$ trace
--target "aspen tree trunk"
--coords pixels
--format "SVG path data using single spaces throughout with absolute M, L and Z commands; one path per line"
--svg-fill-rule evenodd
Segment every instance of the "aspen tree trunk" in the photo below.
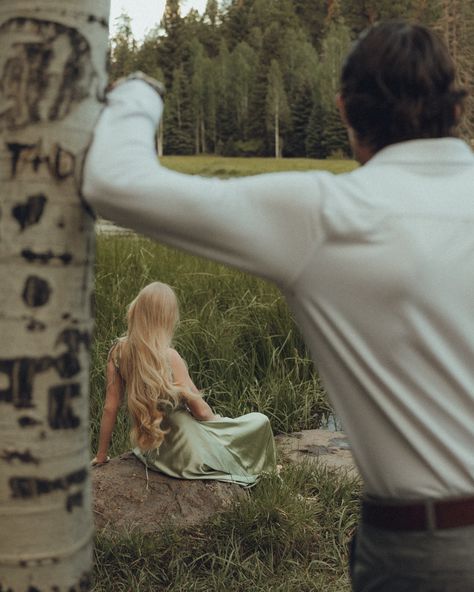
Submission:
M 88 377 L 92 322 L 94 238 L 93 220 L 80 199 L 78 189 L 83 157 L 103 101 L 108 30 L 109 0 L 0 0 L 0 258 L 0 592 L 77 592 L 91 589 L 92 522 L 88 440 Z
M 206 137 L 206 130 L 205 125 L 204 114 L 202 114 L 201 119 L 201 152 L 204 154 L 208 153 L 207 152 Z
M 195 129 L 195 155 L 199 155 L 200 151 L 200 126 L 199 117 L 196 118 Z
M 278 158 L 280 157 L 280 141 L 279 118 L 279 109 L 278 100 L 277 100 L 275 105 L 274 122 L 274 130 L 275 152 L 275 157 Z

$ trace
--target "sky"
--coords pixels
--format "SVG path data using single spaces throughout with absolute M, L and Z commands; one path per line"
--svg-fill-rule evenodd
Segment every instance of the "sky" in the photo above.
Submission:
M 115 20 L 122 12 L 126 12 L 132 19 L 132 29 L 134 37 L 138 40 L 142 40 L 146 33 L 156 25 L 160 23 L 163 13 L 165 4 L 165 0 L 111 0 L 110 17 L 110 26 L 111 36 L 115 31 Z M 186 15 L 192 8 L 196 8 L 198 11 L 203 12 L 206 6 L 207 0 L 183 0 L 182 5 L 182 15 Z

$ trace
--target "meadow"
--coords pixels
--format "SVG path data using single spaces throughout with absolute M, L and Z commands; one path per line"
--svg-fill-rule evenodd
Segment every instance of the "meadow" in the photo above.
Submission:
M 331 413 L 327 399 L 299 332 L 281 295 L 271 284 L 235 270 L 179 252 L 134 234 L 98 234 L 96 266 L 96 327 L 93 347 L 91 379 L 91 449 L 96 450 L 101 411 L 105 390 L 104 369 L 108 350 L 113 340 L 125 331 L 125 308 L 142 286 L 158 279 L 173 286 L 180 302 L 181 319 L 174 345 L 187 362 L 193 379 L 216 412 L 230 417 L 257 410 L 269 416 L 275 433 L 320 427 Z M 202 591 L 206 590 L 287 591 L 321 590 L 325 592 L 348 591 L 346 572 L 346 546 L 355 525 L 359 484 L 353 479 L 320 466 L 289 466 L 283 460 L 281 479 L 270 475 L 254 488 L 247 499 L 216 518 L 203 529 L 197 528 L 187 532 L 169 531 L 157 540 L 134 533 L 118 538 L 99 534 L 96 543 L 96 591 Z M 321 169 L 342 173 L 356 166 L 352 161 L 329 161 L 219 158 L 211 157 L 165 157 L 162 162 L 167 166 L 186 173 L 227 177 L 283 170 Z M 121 410 L 110 450 L 112 456 L 130 449 L 126 411 Z

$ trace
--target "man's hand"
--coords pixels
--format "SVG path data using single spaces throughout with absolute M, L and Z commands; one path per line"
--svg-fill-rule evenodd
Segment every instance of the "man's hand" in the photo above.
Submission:
M 132 80 L 142 80 L 154 89 L 160 96 L 163 100 L 165 93 L 165 87 L 163 83 L 151 77 L 140 71 L 137 71 L 132 73 L 127 76 L 120 78 L 113 83 L 112 82 L 111 90 L 119 86 L 125 82 Z

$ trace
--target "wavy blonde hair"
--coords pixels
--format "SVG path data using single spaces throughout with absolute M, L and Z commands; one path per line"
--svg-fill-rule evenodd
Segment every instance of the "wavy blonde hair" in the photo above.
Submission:
M 128 408 L 132 422 L 130 437 L 132 443 L 144 451 L 160 446 L 167 431 L 161 428 L 161 423 L 165 414 L 175 408 L 185 394 L 189 396 L 188 392 L 174 385 L 167 353 L 179 318 L 178 302 L 174 291 L 166 283 L 154 282 L 142 289 L 134 300 L 129 304 L 127 315 L 127 334 L 118 341 L 116 348 L 120 374 L 126 385 Z

